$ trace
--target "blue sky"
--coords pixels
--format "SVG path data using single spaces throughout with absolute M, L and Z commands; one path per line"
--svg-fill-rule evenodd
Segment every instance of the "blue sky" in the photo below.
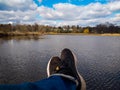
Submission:
M 43 5 L 48 7 L 52 7 L 54 4 L 61 3 L 69 3 L 77 5 L 86 5 L 92 3 L 100 2 L 101 3 L 106 3 L 110 1 L 106 0 L 46 0 L 40 1 L 42 0 L 38 1 L 40 0 L 34 0 L 35 3 L 39 6 Z
M 10 23 L 31 24 L 37 23 L 39 24 L 56 26 L 67 25 L 71 25 L 90 26 L 94 26 L 98 24 L 108 22 L 118 25 L 120 25 L 120 0 L 9 0 L 9 3 L 8 0 L 0 0 L 0 23 Z

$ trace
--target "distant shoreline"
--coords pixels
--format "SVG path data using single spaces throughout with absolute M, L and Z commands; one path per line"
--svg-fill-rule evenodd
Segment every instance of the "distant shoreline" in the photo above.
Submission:
M 112 33 L 114 34 L 109 33 L 99 34 L 87 33 L 45 33 L 45 35 L 75 35 L 88 36 L 120 36 L 120 34 L 118 33 Z
M 120 33 L 112 33 L 114 34 L 108 33 L 101 34 L 87 33 L 58 33 L 50 32 L 46 33 L 36 32 L 9 32 L 3 33 L 5 32 L 0 32 L 0 37 L 7 37 L 11 36 L 9 37 L 14 36 L 35 36 L 48 35 L 75 35 L 88 36 L 120 36 Z
M 43 34 L 40 32 L 0 32 L 0 37 L 5 37 L 9 36 L 7 37 L 12 36 L 38 36 Z

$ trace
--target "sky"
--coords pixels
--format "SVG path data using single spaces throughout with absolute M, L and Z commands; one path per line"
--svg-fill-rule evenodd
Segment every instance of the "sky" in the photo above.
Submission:
M 0 0 L 0 24 L 9 24 L 7 23 L 16 24 L 33 24 L 35 23 L 43 25 L 61 26 L 64 25 L 71 25 L 90 26 L 94 26 L 99 24 L 108 22 L 112 23 L 116 25 L 120 25 L 120 0 Z

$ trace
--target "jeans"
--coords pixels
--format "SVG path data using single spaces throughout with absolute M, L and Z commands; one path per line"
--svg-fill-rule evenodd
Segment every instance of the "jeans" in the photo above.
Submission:
M 20 84 L 1 84 L 0 86 L 0 90 L 76 90 L 76 83 L 71 80 L 68 79 L 60 76 L 53 76 L 55 75 L 51 76 L 45 79 L 39 81 L 33 82 L 28 82 Z

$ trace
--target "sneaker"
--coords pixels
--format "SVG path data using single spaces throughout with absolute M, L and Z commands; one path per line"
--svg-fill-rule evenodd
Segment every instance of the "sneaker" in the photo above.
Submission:
M 86 90 L 86 84 L 83 78 L 79 73 L 77 70 L 76 66 L 76 62 L 77 60 L 75 54 L 72 54 L 74 53 L 69 50 L 69 49 L 65 48 L 67 49 L 62 50 L 61 55 L 62 67 L 63 65 L 64 71 L 61 70 L 60 72 L 62 72 L 64 74 L 69 75 L 73 77 L 78 81 L 77 90 Z
M 61 59 L 60 58 L 56 56 L 57 57 L 52 57 L 49 61 L 47 67 L 47 73 L 48 77 L 53 74 L 55 74 L 59 72 L 60 68 L 62 63 L 61 64 Z

